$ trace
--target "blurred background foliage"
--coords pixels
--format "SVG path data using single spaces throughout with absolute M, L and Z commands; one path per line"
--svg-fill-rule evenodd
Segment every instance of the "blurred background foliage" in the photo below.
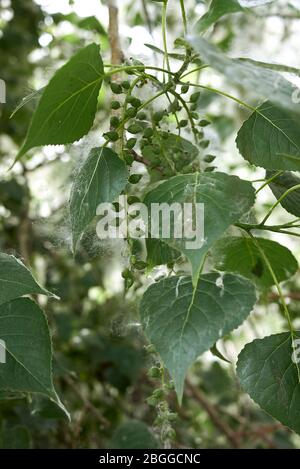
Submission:
M 49 147 L 32 151 L 30 160 L 17 164 L 12 171 L 7 171 L 24 137 L 41 88 L 45 85 L 56 69 L 81 47 L 93 41 L 100 42 L 105 62 L 110 61 L 107 8 L 103 1 L 0 0 L 0 76 L 7 84 L 7 103 L 0 108 L 0 251 L 15 254 L 32 268 L 40 282 L 62 299 L 43 303 L 51 329 L 55 359 L 53 364 L 56 386 L 72 416 L 71 424 L 50 401 L 39 397 L 0 394 L 0 448 L 111 448 L 151 448 L 168 444 L 176 448 L 222 447 L 279 448 L 299 447 L 299 438 L 262 412 L 242 391 L 235 376 L 234 365 L 237 354 L 246 342 L 279 330 L 285 321 L 275 292 L 263 291 L 257 309 L 243 326 L 217 345 L 230 364 L 208 352 L 200 358 L 190 373 L 182 407 L 178 408 L 173 391 L 167 397 L 173 414 L 172 426 L 176 433 L 161 441 L 164 420 L 156 417 L 160 410 L 149 404 L 149 398 L 158 385 L 154 377 L 149 377 L 148 369 L 157 363 L 157 357 L 148 348 L 139 326 L 138 303 L 144 288 L 142 278 L 135 283 L 134 289 L 125 294 L 121 272 L 126 262 L 121 246 L 104 244 L 97 239 L 93 228 L 84 236 L 79 253 L 73 258 L 69 245 L 70 235 L 67 207 L 71 179 L 80 163 L 108 127 L 110 94 L 106 86 L 100 94 L 97 118 L 92 133 L 73 147 Z M 300 65 L 297 42 L 300 20 L 300 6 L 297 1 L 278 1 L 251 14 L 238 14 L 225 17 L 216 25 L 211 33 L 215 42 L 230 54 Z M 250 169 L 238 154 L 233 142 L 236 130 L 246 115 L 243 110 L 219 97 L 202 93 L 198 103 L 199 108 L 214 124 L 208 132 L 209 152 L 217 155 L 216 167 L 254 180 L 264 176 L 263 171 Z M 148 62 L 161 60 L 161 56 L 142 45 L 147 42 L 161 48 L 160 25 L 160 3 L 141 0 L 123 0 L 121 8 L 121 29 L 123 53 L 128 61 L 133 57 Z M 300 318 L 299 274 L 283 286 L 293 318 Z M 178 2 L 170 1 L 168 25 L 169 43 L 182 34 Z M 208 1 L 186 1 L 190 25 L 205 11 Z M 260 196 L 261 207 L 265 209 L 275 200 L 269 190 Z M 10 119 L 11 112 L 32 92 L 38 93 Z M 203 80 L 222 86 L 221 77 L 204 72 Z M 299 257 L 300 251 L 294 240 L 284 240 L 280 234 L 277 241 L 291 245 Z M 280 208 L 276 216 L 284 221 L 286 214 Z M 162 273 L 158 268 L 149 274 L 150 279 Z

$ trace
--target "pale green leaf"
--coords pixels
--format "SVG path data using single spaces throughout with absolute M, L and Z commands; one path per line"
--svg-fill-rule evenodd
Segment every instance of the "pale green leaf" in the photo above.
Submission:
M 219 239 L 227 228 L 238 221 L 240 217 L 250 210 L 255 200 L 254 190 L 251 184 L 238 178 L 238 177 L 216 172 L 217 173 L 198 173 L 176 176 L 162 183 L 147 194 L 144 201 L 151 211 L 152 203 L 166 203 L 170 206 L 175 202 L 180 203 L 182 208 L 184 203 L 204 203 L 204 231 L 203 244 L 201 248 L 192 249 L 187 247 L 187 238 L 174 238 L 174 223 L 172 218 L 171 223 L 170 238 L 161 238 L 166 243 L 183 253 L 191 263 L 193 275 L 194 283 L 197 282 L 198 273 L 205 255 L 217 239 Z
M 11 255 L 0 253 L 0 305 L 24 295 L 33 294 L 41 294 L 51 296 L 55 296 L 46 290 L 38 284 L 27 267 L 18 259 Z
M 72 188 L 70 200 L 70 211 L 72 234 L 72 243 L 74 253 L 81 235 L 96 215 L 96 211 L 99 204 L 106 202 L 113 202 L 126 186 L 128 178 L 128 171 L 124 162 L 119 158 L 115 152 L 108 148 L 104 147 L 100 147 L 91 149 L 88 157 L 79 171 L 75 178 Z
M 280 74 L 272 70 L 265 69 L 256 65 L 227 57 L 222 51 L 203 38 L 194 36 L 189 38 L 189 41 L 193 47 L 200 55 L 201 59 L 229 79 L 233 83 L 244 88 L 248 91 L 254 93 L 259 97 L 269 100 L 290 112 L 300 115 L 300 106 L 293 98 L 298 89 L 296 86 L 287 80 Z
M 239 276 L 228 274 L 222 275 L 215 273 L 201 275 L 195 290 L 190 277 L 170 277 L 150 286 L 143 296 L 140 308 L 140 313 L 144 330 L 148 339 L 156 348 L 174 381 L 176 391 L 180 402 L 182 397 L 184 381 L 187 370 L 199 355 L 213 347 L 217 340 L 242 324 L 253 308 L 256 300 L 255 289 L 249 281 Z
M 251 238 L 241 237 L 226 237 L 216 243 L 212 252 L 215 268 L 218 270 L 238 273 L 254 282 L 259 288 L 267 288 L 274 285 L 274 280 L 256 244 L 257 243 L 264 252 L 273 269 L 274 272 L 279 282 L 290 279 L 298 270 L 298 265 L 297 261 L 291 252 L 284 246 L 272 240 L 261 238 L 256 238 L 255 243 Z
M 37 146 L 48 145 L 68 144 L 78 140 L 85 135 L 90 129 L 93 123 L 96 111 L 98 95 L 103 79 L 103 65 L 98 45 L 94 44 L 90 45 L 82 49 L 67 62 L 63 67 L 58 70 L 45 88 L 33 117 L 26 139 L 17 157 L 17 160 L 30 149 Z
M 237 373 L 243 388 L 260 407 L 273 417 L 300 434 L 300 385 L 298 367 L 292 359 L 293 355 L 292 340 L 290 333 L 282 333 L 255 340 L 251 343 L 246 345 L 240 354 L 238 360 L 237 369 Z M 300 334 L 298 331 L 297 337 L 299 340 Z

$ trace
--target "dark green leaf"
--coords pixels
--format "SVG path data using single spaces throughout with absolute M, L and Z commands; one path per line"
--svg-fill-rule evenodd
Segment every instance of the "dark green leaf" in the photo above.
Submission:
M 259 107 L 244 123 L 238 133 L 236 141 L 237 146 L 242 156 L 252 164 L 272 170 L 300 170 L 300 125 L 297 118 L 281 109 L 269 102 L 266 102 Z
M 171 220 L 170 239 L 161 238 L 168 244 L 183 253 L 188 259 L 192 266 L 193 278 L 195 284 L 197 281 L 198 273 L 204 257 L 217 239 L 221 237 L 225 230 L 232 224 L 238 221 L 242 215 L 249 211 L 255 200 L 254 190 L 250 183 L 242 180 L 235 176 L 230 176 L 224 173 L 197 173 L 193 174 L 181 175 L 169 179 L 161 184 L 146 195 L 145 200 L 146 205 L 151 209 L 151 203 L 166 203 L 170 206 L 174 203 L 204 203 L 204 234 L 202 247 L 195 249 L 187 248 L 187 239 L 174 238 L 174 221 Z
M 88 157 L 75 178 L 72 188 L 70 200 L 70 210 L 72 233 L 72 244 L 74 253 L 80 237 L 88 225 L 96 215 L 96 211 L 99 204 L 105 202 L 113 202 L 125 187 L 128 179 L 128 171 L 124 162 L 119 158 L 115 152 L 108 148 L 104 147 L 100 147 L 91 149 Z
M 17 160 L 30 149 L 37 146 L 48 145 L 54 145 L 71 143 L 78 140 L 85 135 L 90 129 L 93 123 L 96 111 L 98 95 L 103 79 L 103 65 L 99 50 L 99 46 L 92 44 L 79 51 L 74 57 L 73 57 L 60 69 L 55 74 L 46 87 L 43 93 L 36 110 L 25 141 L 17 157 Z
M 274 281 L 257 246 L 251 238 L 239 237 L 226 237 L 215 244 L 212 254 L 215 264 L 216 269 L 223 271 L 235 272 L 253 281 L 259 288 L 267 288 L 274 285 Z M 298 271 L 298 264 L 296 259 L 288 249 L 278 243 L 268 239 L 260 238 L 256 238 L 256 241 L 264 252 L 270 263 L 279 282 L 286 280 L 293 276 Z
M 55 297 L 55 295 L 53 295 L 38 284 L 26 266 L 18 259 L 11 255 L 0 253 L 0 305 L 1 305 L 9 301 L 20 297 L 24 295 L 33 294 L 41 294 Z
M 240 354 L 238 360 L 237 369 L 237 373 L 244 389 L 257 404 L 270 415 L 278 420 L 298 433 L 300 433 L 300 386 L 298 365 L 295 364 L 292 359 L 293 354 L 291 333 L 282 333 L 255 340 L 251 343 L 246 345 Z M 299 331 L 296 337 L 300 337 Z
M 143 296 L 140 308 L 140 313 L 145 334 L 161 356 L 174 381 L 177 394 L 180 402 L 182 397 L 184 381 L 187 370 L 200 354 L 208 350 L 215 344 L 217 340 L 242 324 L 251 311 L 256 300 L 254 287 L 249 281 L 241 277 L 230 274 L 221 275 L 216 273 L 202 275 L 194 291 L 190 277 L 173 277 L 165 279 L 150 286 Z
M 286 172 L 281 175 L 277 176 L 269 185 L 269 186 L 277 200 L 288 190 L 295 186 L 300 184 L 300 178 L 290 172 Z M 300 189 L 297 189 L 289 194 L 281 201 L 280 205 L 286 210 L 297 217 L 300 217 Z M 267 179 L 269 179 L 276 174 L 276 172 L 268 171 L 267 170 L 266 175 Z
M 37 305 L 36 303 L 26 298 L 22 298 L 6 303 L 0 307 L 1 328 L 0 339 L 5 342 L 6 355 L 6 359 L 5 363 L 0 364 L 0 389 L 5 391 L 39 393 L 45 395 L 51 399 L 64 409 L 64 408 L 57 395 L 53 385 L 51 364 L 52 356 L 51 343 L 47 321 L 44 314 Z

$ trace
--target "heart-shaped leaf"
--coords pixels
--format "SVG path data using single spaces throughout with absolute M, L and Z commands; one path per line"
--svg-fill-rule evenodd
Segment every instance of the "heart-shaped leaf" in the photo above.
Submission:
M 253 308 L 256 300 L 255 290 L 251 282 L 239 276 L 228 274 L 222 275 L 215 273 L 200 276 L 196 289 L 194 289 L 190 277 L 173 277 L 165 279 L 150 286 L 143 296 L 140 308 L 140 313 L 144 331 L 149 340 L 155 347 L 173 378 L 179 401 L 182 399 L 184 380 L 188 368 L 196 359 L 200 355 L 214 345 L 216 341 L 243 323 Z
M 238 133 L 236 141 L 237 146 L 242 156 L 252 164 L 272 170 L 300 170 L 300 125 L 297 118 L 285 111 L 269 102 L 266 102 L 254 111 L 248 119 L 244 123 Z
M 72 188 L 70 200 L 70 209 L 73 251 L 75 252 L 78 241 L 83 232 L 96 215 L 97 208 L 100 203 L 109 202 L 113 202 L 125 187 L 128 179 L 128 171 L 124 162 L 111 149 L 104 147 L 93 148 L 90 152 L 88 157 L 75 178 Z
M 256 238 L 255 243 L 251 238 L 241 237 L 227 237 L 218 241 L 215 245 L 212 254 L 216 269 L 218 270 L 238 273 L 254 282 L 259 288 L 267 288 L 274 285 L 274 280 L 256 244 L 257 243 L 264 252 L 267 258 L 270 263 L 278 281 L 280 282 L 290 278 L 298 271 L 298 265 L 297 261 L 291 252 L 287 248 L 272 240 L 261 238 Z
M 251 343 L 246 345 L 240 354 L 238 360 L 237 369 L 237 373 L 244 389 L 257 404 L 270 415 L 300 434 L 300 393 L 299 364 L 294 363 L 293 358 L 294 352 L 291 333 L 282 333 L 255 340 Z M 298 331 L 297 336 L 299 341 L 300 334 Z
M 54 145 L 71 143 L 78 140 L 85 135 L 90 129 L 93 123 L 96 111 L 98 95 L 103 79 L 104 74 L 102 61 L 99 50 L 99 46 L 95 44 L 91 44 L 82 49 L 75 55 L 61 68 L 57 71 L 44 90 L 35 112 L 25 141 L 17 157 L 17 160 L 30 149 L 37 146 L 48 145 Z
M 39 393 L 45 395 L 52 400 L 66 412 L 55 391 L 52 379 L 52 369 L 51 365 L 52 355 L 50 336 L 47 321 L 43 312 L 36 303 L 26 298 L 20 298 L 4 304 L 0 308 L 1 329 L 0 333 L 1 345 L 1 350 L 3 355 L 3 344 L 4 342 L 5 358 L 4 363 L 0 363 L 0 389 L 4 391 Z
M 186 238 L 175 238 L 174 233 L 174 220 L 170 219 L 170 238 L 163 238 L 163 232 L 158 233 L 162 239 L 172 247 L 182 252 L 188 259 L 192 266 L 194 284 L 197 283 L 198 274 L 204 257 L 215 241 L 220 238 L 226 229 L 232 224 L 238 221 L 242 215 L 249 211 L 253 204 L 255 199 L 254 190 L 251 184 L 238 178 L 238 177 L 216 172 L 216 173 L 199 173 L 175 176 L 164 182 L 147 194 L 144 201 L 151 213 L 154 204 L 160 204 L 167 203 L 170 208 L 173 203 L 180 203 L 183 208 L 185 203 L 189 203 L 193 205 L 202 203 L 204 208 L 203 245 L 194 249 L 188 246 Z

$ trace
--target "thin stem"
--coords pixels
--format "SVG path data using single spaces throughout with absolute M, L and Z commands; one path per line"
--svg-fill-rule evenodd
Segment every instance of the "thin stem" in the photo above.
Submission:
M 233 226 L 243 229 L 248 232 L 250 232 L 250 230 L 259 230 L 275 232 L 281 234 L 285 234 L 297 237 L 300 237 L 300 233 L 295 233 L 282 229 L 282 227 L 286 227 L 286 225 L 270 226 L 258 224 L 251 224 L 237 223 Z M 289 227 L 292 228 L 294 227 Z
M 286 191 L 274 204 L 269 211 L 261 223 L 261 225 L 265 225 L 266 222 L 271 215 L 275 208 L 291 193 L 295 191 L 300 189 L 300 184 L 298 184 L 294 186 Z
M 164 0 L 162 7 L 162 35 L 163 39 L 164 53 L 165 57 L 164 60 L 167 66 L 168 72 L 170 72 L 170 66 L 168 54 L 167 42 L 166 23 L 167 10 L 168 0 Z
M 169 75 L 175 76 L 176 74 L 164 68 L 160 67 L 144 65 L 126 65 L 118 67 L 112 64 L 105 64 L 104 67 L 107 68 L 112 68 L 112 70 L 108 72 L 107 72 L 103 75 L 101 75 L 101 79 L 106 78 L 108 78 L 113 75 L 125 71 L 123 72 L 130 71 L 143 71 L 147 69 L 149 70 L 153 70 L 161 72 L 171 74 Z
M 183 23 L 184 29 L 184 33 L 186 36 L 187 32 L 187 21 L 185 9 L 184 2 L 184 0 L 180 0 L 181 12 Z
M 186 103 L 182 97 L 176 92 L 172 90 L 169 91 L 180 101 L 186 112 L 191 125 L 194 137 L 194 139 L 196 143 L 198 142 L 196 130 L 194 123 L 194 121 L 190 111 Z
M 257 189 L 256 194 L 256 195 L 268 185 L 279 176 L 283 174 L 283 171 L 278 171 L 277 173 L 270 178 L 266 180 L 265 181 L 263 185 Z
M 256 111 L 258 112 L 256 107 L 254 107 L 231 95 L 218 89 L 213 88 L 205 85 L 189 83 L 190 86 L 201 88 L 206 90 L 220 95 L 228 98 L 234 101 L 240 105 L 252 111 Z
M 180 79 L 183 79 L 190 75 L 191 74 L 195 73 L 196 72 L 201 71 L 201 70 L 209 67 L 210 66 L 205 64 L 200 66 L 199 66 L 189 71 L 180 77 L 182 78 Z

